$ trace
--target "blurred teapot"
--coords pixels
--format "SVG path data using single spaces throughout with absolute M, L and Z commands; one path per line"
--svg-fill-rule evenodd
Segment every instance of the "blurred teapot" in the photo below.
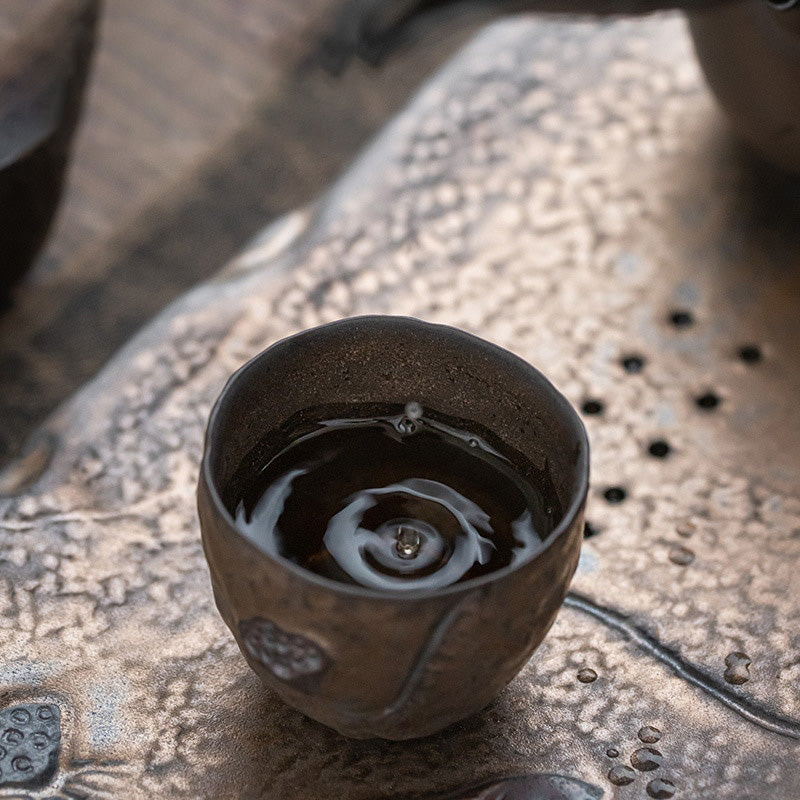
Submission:
M 774 164 L 792 171 L 800 172 L 800 0 L 742 0 L 699 11 L 688 11 L 689 23 L 697 54 L 710 87 L 728 116 L 735 131 Z
M 735 131 L 774 165 L 800 173 L 800 0 L 487 0 L 497 12 L 541 12 L 590 16 L 640 15 L 670 9 L 681 9 L 687 14 L 695 48 L 709 85 L 727 114 Z M 337 12 L 337 25 L 326 43 L 338 71 L 352 54 L 376 62 L 384 55 L 393 33 L 407 19 L 431 4 L 441 5 L 442 0 L 345 0 Z

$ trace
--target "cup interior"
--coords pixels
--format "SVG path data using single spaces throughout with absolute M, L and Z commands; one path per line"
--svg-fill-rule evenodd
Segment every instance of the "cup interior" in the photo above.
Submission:
M 285 442 L 287 427 L 313 422 L 318 409 L 357 404 L 363 413 L 370 408 L 416 401 L 427 410 L 475 424 L 521 454 L 547 476 L 563 516 L 550 538 L 555 538 L 585 499 L 588 482 L 588 445 L 584 427 L 572 406 L 538 370 L 509 352 L 458 329 L 402 317 L 373 316 L 346 319 L 306 331 L 279 342 L 254 358 L 231 377 L 212 412 L 207 432 L 203 468 L 215 502 L 233 525 L 231 500 L 237 493 L 237 477 L 261 468 L 269 454 Z

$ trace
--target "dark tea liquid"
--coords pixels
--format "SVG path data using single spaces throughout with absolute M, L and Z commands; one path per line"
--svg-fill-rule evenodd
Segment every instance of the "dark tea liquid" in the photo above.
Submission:
M 476 433 L 479 426 L 427 414 L 417 403 L 411 403 L 383 416 L 328 419 L 287 430 L 279 447 L 267 448 L 261 463 L 253 453 L 242 465 L 228 488 L 227 502 L 235 516 L 237 528 L 263 551 L 331 579 L 379 590 L 410 591 L 440 588 L 502 568 L 537 553 L 561 516 L 549 477 L 515 452 Z

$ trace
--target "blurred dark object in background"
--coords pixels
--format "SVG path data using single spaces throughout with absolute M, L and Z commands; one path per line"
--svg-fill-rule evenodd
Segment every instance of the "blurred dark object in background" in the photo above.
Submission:
M 10 286 L 29 268 L 43 242 L 58 205 L 72 137 L 79 116 L 94 40 L 101 0 L 51 0 L 36 2 L 28 0 L 4 0 L 0 9 L 0 303 L 5 304 Z
M 335 24 L 322 44 L 321 55 L 324 66 L 337 75 L 354 56 L 368 63 L 379 64 L 405 37 L 408 22 L 416 16 L 435 7 L 450 7 L 457 10 L 463 0 L 342 0 Z M 617 16 L 642 15 L 666 10 L 681 9 L 688 11 L 701 11 L 729 4 L 733 0 L 477 0 L 479 4 L 499 15 L 517 12 L 568 14 L 590 16 Z
M 520 11 L 597 16 L 639 15 L 670 9 L 680 9 L 687 13 L 696 50 L 708 82 L 728 117 L 735 132 L 775 166 L 800 173 L 800 3 L 796 0 L 483 0 L 484 5 L 502 13 Z M 343 70 L 353 56 L 372 64 L 380 63 L 404 37 L 409 20 L 431 6 L 458 6 L 457 0 L 344 0 L 337 22 L 322 46 L 323 64 L 335 74 Z
M 708 83 L 727 115 L 735 132 L 754 147 L 775 166 L 800 173 L 800 5 L 771 6 L 766 0 L 744 0 L 727 4 L 722 9 L 689 14 L 690 27 L 697 54 Z

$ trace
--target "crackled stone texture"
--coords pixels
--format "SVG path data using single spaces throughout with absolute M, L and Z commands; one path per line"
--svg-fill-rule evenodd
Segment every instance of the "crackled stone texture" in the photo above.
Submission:
M 124 797 L 424 798 L 510 775 L 555 773 L 603 788 L 606 797 L 644 797 L 651 781 L 674 784 L 677 797 L 793 800 L 800 780 L 800 608 L 796 565 L 800 552 L 800 387 L 796 191 L 778 177 L 764 177 L 726 137 L 702 82 L 680 17 L 669 15 L 599 24 L 519 19 L 490 27 L 432 82 L 319 203 L 271 228 L 214 282 L 191 293 L 158 318 L 46 425 L 29 457 L 3 479 L 19 493 L 0 502 L 0 677 L 8 691 L 54 697 L 68 718 L 55 785 L 77 785 L 94 798 L 90 768 L 101 772 L 105 792 Z M 489 710 L 419 743 L 350 742 L 281 705 L 250 673 L 214 608 L 195 515 L 194 490 L 205 420 L 211 403 L 232 370 L 280 336 L 342 316 L 372 312 L 409 314 L 466 328 L 520 354 L 547 373 L 577 405 L 589 397 L 604 404 L 586 419 L 593 446 L 592 528 L 573 588 L 585 599 L 566 608 L 529 664 Z M 606 776 L 643 746 L 637 734 L 645 725 L 659 728 L 660 765 L 620 788 Z M 739 651 L 751 660 L 746 684 L 725 682 L 726 656 Z M 758 364 L 741 361 L 737 348 L 755 342 L 764 355 Z M 713 390 L 721 400 L 715 408 L 698 407 L 696 398 Z M 643 360 L 639 372 L 625 371 L 620 360 L 635 354 Z M 665 458 L 647 452 L 656 438 L 670 444 Z M 683 565 L 669 557 L 677 545 L 693 552 Z M 674 311 L 690 311 L 691 325 L 673 325 Z M 621 503 L 604 499 L 608 487 L 623 488 Z M 593 603 L 629 618 L 590 613 Z M 590 684 L 576 679 L 583 668 L 598 673 Z M 20 485 L 49 459 L 33 486 Z

